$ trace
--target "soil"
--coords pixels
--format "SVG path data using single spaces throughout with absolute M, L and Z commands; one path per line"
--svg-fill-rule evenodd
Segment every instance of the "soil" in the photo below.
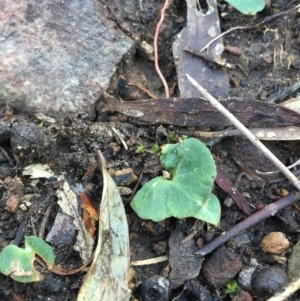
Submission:
M 0 184 L 1 199 L 0 204 L 0 250 L 12 242 L 24 246 L 24 236 L 38 234 L 46 211 L 50 207 L 42 237 L 46 237 L 52 228 L 57 214 L 61 211 L 54 193 L 59 185 L 56 180 L 42 178 L 34 180 L 22 175 L 24 167 L 33 163 L 48 164 L 56 175 L 64 175 L 66 180 L 73 187 L 81 185 L 84 192 L 97 208 L 102 196 L 102 178 L 95 152 L 99 148 L 103 153 L 111 174 L 115 171 L 131 168 L 143 184 L 162 172 L 158 154 L 150 150 L 156 143 L 161 146 L 169 142 L 177 142 L 182 135 L 193 137 L 200 128 L 189 128 L 159 124 L 146 124 L 131 122 L 117 115 L 111 117 L 102 111 L 100 98 L 98 109 L 89 116 L 70 116 L 60 120 L 53 121 L 10 111 L 9 108 L 3 108 L 0 132 L 1 147 Z M 243 52 L 241 57 L 225 51 L 223 56 L 229 62 L 238 66 L 235 70 L 227 70 L 230 83 L 229 97 L 238 97 L 244 101 L 251 100 L 271 101 L 285 88 L 299 81 L 299 14 L 292 12 L 286 17 L 281 17 L 255 29 L 234 31 L 224 36 L 224 44 L 237 47 Z M 157 24 L 162 3 L 156 0 L 147 2 L 128 0 L 125 6 L 123 1 L 112 1 L 109 5 L 113 18 L 125 33 L 136 39 L 136 46 L 123 58 L 107 92 L 114 97 L 125 101 L 149 99 L 149 96 L 128 82 L 141 85 L 159 98 L 164 98 L 164 90 L 154 67 L 153 59 L 145 49 L 145 42 L 152 46 L 154 29 Z M 228 200 L 228 194 L 216 186 L 213 191 L 218 197 L 222 205 L 221 223 L 217 228 L 190 218 L 183 220 L 171 218 L 159 223 L 142 220 L 135 214 L 129 205 L 132 195 L 122 195 L 128 219 L 130 238 L 131 261 L 140 260 L 170 254 L 169 238 L 178 230 L 181 234 L 177 237 L 185 237 L 195 230 L 192 240 L 193 244 L 210 241 L 247 216 L 236 205 Z M 284 270 L 292 248 L 299 238 L 300 214 L 294 208 L 288 207 L 272 217 L 260 222 L 227 243 L 225 252 L 230 252 L 226 260 L 232 260 L 234 266 L 252 267 L 254 259 L 261 267 L 279 267 Z M 293 191 L 294 187 L 286 183 L 267 186 L 267 182 L 272 177 L 254 176 L 255 170 L 268 171 L 274 170 L 272 164 L 244 139 L 232 137 L 215 141 L 205 141 L 212 152 L 217 166 L 226 172 L 250 205 L 252 213 L 260 206 L 267 205 L 280 198 L 280 188 Z M 85 272 L 67 276 L 57 275 L 38 267 L 46 277 L 43 281 L 29 284 L 18 283 L 0 274 L 0 300 L 76 300 Z M 171 89 L 171 97 L 179 96 L 172 52 L 172 39 L 186 24 L 186 3 L 182 0 L 173 0 L 169 7 L 160 33 L 158 47 L 161 68 Z M 255 16 L 246 16 L 220 3 L 220 24 L 223 32 L 234 26 L 250 26 L 258 23 L 268 16 L 287 10 L 296 5 L 296 1 L 276 0 L 271 6 Z M 142 284 L 153 275 L 170 276 L 169 261 L 156 264 L 134 267 L 135 275 L 131 282 L 134 298 L 141 300 Z M 74 249 L 75 237 L 71 237 L 68 243 L 51 243 L 55 254 L 55 264 L 69 269 L 82 265 L 82 259 Z M 291 246 L 278 260 L 273 255 L 262 252 L 260 244 L 265 235 L 274 231 L 284 232 Z M 232 296 L 226 293 L 226 284 L 215 284 L 207 267 L 193 282 L 206 288 L 206 300 L 232 300 Z M 287 165 L 300 158 L 300 152 L 296 141 L 264 143 Z M 257 287 L 257 282 L 249 291 L 254 300 L 265 300 L 270 294 Z M 138 181 L 129 184 L 115 177 L 119 186 L 129 187 L 133 192 Z M 183 289 L 183 283 L 173 289 L 171 299 L 179 295 Z M 128 146 L 126 151 L 112 127 L 118 130 Z M 190 293 L 184 300 L 204 300 Z M 6 201 L 17 195 L 16 208 Z M 288 300 L 299 300 L 300 293 L 296 293 Z M 206 256 L 206 261 L 214 255 L 215 251 Z M 147 300 L 168 300 L 161 297 Z M 246 176 L 240 176 L 242 170 Z M 231 279 L 238 279 L 234 274 Z

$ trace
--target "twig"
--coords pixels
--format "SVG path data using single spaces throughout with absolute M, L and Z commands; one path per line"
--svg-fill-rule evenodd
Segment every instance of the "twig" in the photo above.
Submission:
M 155 264 L 166 261 L 168 260 L 168 256 L 164 255 L 165 256 L 162 256 L 154 258 L 147 259 L 143 260 L 139 260 L 133 261 L 129 264 L 132 266 L 139 266 Z
M 32 216 L 30 216 L 30 221 L 32 229 L 34 236 L 37 236 L 37 233 L 35 228 L 34 225 Z
M 250 216 L 241 222 L 232 227 L 229 231 L 223 233 L 215 239 L 205 245 L 198 251 L 194 254 L 204 256 L 210 253 L 218 247 L 226 242 L 243 231 L 254 225 L 259 222 L 267 218 L 276 214 L 277 212 L 299 200 L 300 196 L 298 193 L 290 193 L 290 194 L 267 206 Z
M 118 15 L 114 13 L 113 9 L 103 0 L 99 0 L 104 6 L 108 11 L 111 16 L 111 17 L 108 16 L 107 18 L 112 20 L 115 21 L 116 24 L 119 29 L 130 38 L 136 41 L 140 40 L 139 39 L 139 37 L 133 34 L 129 29 L 124 27 L 122 24 L 126 23 L 120 19 Z
M 256 136 L 259 140 L 278 141 L 300 140 L 299 138 L 300 132 L 300 127 L 289 126 L 285 127 L 276 128 L 278 127 L 266 128 L 267 127 L 261 128 L 254 128 L 248 129 L 252 134 Z M 233 136 L 238 136 L 243 134 L 239 130 L 235 129 L 227 129 L 222 131 L 209 132 L 201 131 L 196 131 L 195 134 L 198 138 L 212 139 L 228 137 Z M 296 136 L 290 136 L 285 133 L 291 132 Z
M 294 93 L 298 90 L 300 89 L 300 83 L 299 81 L 297 82 L 291 86 L 285 89 L 284 90 L 283 92 L 278 95 L 277 95 L 271 99 L 267 100 L 269 101 L 267 102 L 274 103 L 277 101 L 281 101 L 288 97 L 290 95 Z
M 270 175 L 275 174 L 281 172 L 277 170 L 276 171 L 264 172 L 262 172 L 258 170 L 256 170 L 256 173 L 259 175 Z M 289 169 L 291 169 L 295 167 L 296 166 L 300 165 L 300 159 L 298 159 L 295 163 L 289 166 L 286 167 Z
M 223 33 L 219 35 L 213 39 L 203 47 L 200 51 L 201 52 L 208 48 L 210 45 L 221 37 L 235 30 L 242 29 L 246 30 L 253 29 L 262 25 L 267 22 L 273 21 L 273 20 L 288 14 L 294 10 L 295 10 L 300 7 L 300 5 L 298 5 L 289 10 L 272 15 L 267 17 L 262 21 L 261 22 L 251 26 L 240 26 L 232 28 Z
M 166 9 L 168 5 L 168 0 L 165 0 L 165 3 L 162 9 L 161 10 L 161 16 L 159 21 L 157 24 L 154 39 L 154 52 L 155 68 L 160 78 L 163 83 L 165 90 L 166 98 L 169 98 L 169 89 L 166 81 L 163 75 L 160 70 L 158 62 L 158 48 L 157 44 L 159 32 L 161 25 L 164 19 L 164 14 Z
M 214 107 L 228 119 L 230 120 L 232 124 L 244 134 L 257 148 L 261 150 L 268 159 L 286 176 L 297 189 L 300 192 L 300 182 L 296 176 L 286 168 L 286 166 L 266 147 L 238 120 L 237 120 L 233 114 L 232 114 L 219 102 L 191 77 L 188 75 L 186 75 L 191 84 L 211 103 Z
M 227 62 L 226 59 L 219 58 L 215 56 L 212 56 L 208 54 L 197 51 L 189 47 L 185 47 L 183 50 L 191 54 L 192 55 L 202 58 L 204 60 L 217 66 L 226 68 L 230 70 L 235 70 L 236 68 L 237 67 L 233 64 Z
M 278 178 L 271 180 L 267 181 L 265 185 L 265 189 L 267 189 L 270 185 L 280 183 L 286 182 L 288 180 L 284 177 L 280 178 Z M 296 171 L 292 173 L 297 177 L 300 175 L 300 170 L 296 170 Z
M 13 160 L 4 149 L 1 145 L 0 148 L 1 151 L 8 161 L 10 166 L 13 166 L 14 165 L 14 161 Z
M 126 143 L 122 137 L 122 134 L 118 131 L 120 130 L 118 130 L 111 125 L 111 128 L 112 130 L 119 139 L 123 145 L 126 151 L 127 149 L 128 151 L 128 147 Z
M 282 292 L 277 293 L 272 297 L 267 300 L 268 301 L 282 301 L 286 300 L 295 292 L 300 289 L 300 278 L 291 282 L 286 286 Z
M 47 222 L 49 218 L 50 213 L 52 208 L 52 205 L 49 205 L 46 210 L 44 214 L 44 216 L 41 223 L 39 232 L 38 237 L 42 239 L 44 238 L 44 235 L 46 227 Z
M 129 201 L 131 201 L 135 194 L 139 186 L 142 179 L 142 177 L 144 173 L 144 167 L 140 174 L 137 182 L 135 185 L 129 198 Z
M 23 238 L 24 236 L 25 231 L 27 227 L 27 223 L 28 217 L 29 216 L 25 215 L 21 218 L 17 232 L 14 239 L 13 244 L 17 245 L 18 246 Z
M 140 85 L 138 84 L 131 83 L 127 83 L 128 86 L 132 86 L 136 87 L 142 91 L 143 92 L 147 94 L 150 98 L 157 99 L 157 97 L 151 93 L 151 92 Z

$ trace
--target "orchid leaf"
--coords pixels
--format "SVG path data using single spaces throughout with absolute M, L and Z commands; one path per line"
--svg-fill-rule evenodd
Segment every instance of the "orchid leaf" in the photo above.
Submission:
M 163 168 L 170 172 L 171 178 L 157 177 L 151 180 L 138 191 L 131 202 L 131 206 L 140 217 L 144 219 L 150 219 L 155 221 L 159 221 L 172 216 L 179 218 L 194 217 L 215 225 L 219 224 L 220 216 L 220 205 L 218 199 L 211 192 L 214 180 L 216 176 L 216 167 L 211 154 L 207 147 L 197 139 L 193 138 L 188 138 L 181 143 L 173 144 L 168 144 L 164 147 L 160 158 Z
M 13 279 L 19 282 L 23 282 L 24 283 L 40 281 L 45 277 L 35 269 L 33 264 L 35 259 L 35 254 L 39 255 L 43 259 L 47 265 L 50 270 L 54 264 L 54 254 L 52 248 L 46 243 L 41 239 L 35 236 L 25 236 L 25 249 L 20 248 L 17 246 L 12 244 L 5 247 L 0 255 L 0 271 L 5 275 L 9 275 Z
M 252 0 L 248 1 L 242 0 L 226 0 L 226 2 L 227 2 L 233 6 L 235 8 L 244 14 L 250 15 L 254 15 L 258 12 L 262 11 L 265 6 L 265 0 Z

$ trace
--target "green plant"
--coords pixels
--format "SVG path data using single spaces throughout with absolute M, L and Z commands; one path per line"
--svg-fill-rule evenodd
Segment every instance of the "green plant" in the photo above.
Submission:
M 265 0 L 253 0 L 249 1 L 241 0 L 226 0 L 226 2 L 227 2 L 233 6 L 235 8 L 244 14 L 253 15 L 262 10 L 265 6 Z
M 47 265 L 50 270 L 54 264 L 54 254 L 52 248 L 46 243 L 41 239 L 35 236 L 25 236 L 25 249 L 20 248 L 13 244 L 6 246 L 3 250 L 0 255 L 0 272 L 5 275 L 9 276 L 16 281 L 25 283 L 32 282 L 40 281 L 43 279 L 43 275 L 35 269 L 33 265 L 35 258 L 35 254 L 42 258 Z
M 157 142 L 153 145 L 152 145 L 151 149 L 153 153 L 157 154 L 158 153 L 160 152 L 160 148 Z
M 226 289 L 225 293 L 230 294 L 228 295 L 232 298 L 239 292 L 240 288 L 235 280 L 229 280 L 226 284 Z
M 136 150 L 135 152 L 138 153 L 144 153 L 145 151 L 145 147 L 143 145 L 139 145 Z
M 194 217 L 215 225 L 219 224 L 220 218 L 220 205 L 216 196 L 211 193 L 214 179 L 216 175 L 216 168 L 211 154 L 207 147 L 197 139 L 193 138 L 188 138 L 180 143 L 174 144 L 168 144 L 163 147 L 160 159 L 161 163 L 164 169 L 168 171 L 171 177 L 167 179 L 161 176 L 151 180 L 138 191 L 131 202 L 131 206 L 140 217 L 146 219 L 151 219 L 155 221 L 160 221 L 172 216 L 179 218 Z
M 178 135 L 174 132 L 169 132 L 167 138 L 168 143 L 175 142 L 173 141 L 178 141 Z
M 181 139 L 181 140 L 185 140 L 189 137 L 186 135 L 182 135 L 180 136 L 174 132 L 169 132 L 167 138 L 168 143 L 176 142 Z
M 181 137 L 181 140 L 185 140 L 189 137 L 186 135 L 181 135 L 180 139 Z

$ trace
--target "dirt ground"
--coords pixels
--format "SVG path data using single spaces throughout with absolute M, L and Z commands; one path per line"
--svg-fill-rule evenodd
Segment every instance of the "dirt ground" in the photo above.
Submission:
M 131 168 L 143 184 L 161 173 L 162 169 L 159 160 L 159 155 L 150 150 L 156 143 L 161 146 L 168 142 L 177 142 L 181 134 L 192 138 L 200 130 L 207 130 L 207 127 L 185 127 L 128 120 L 123 115 L 111 115 L 104 111 L 100 99 L 95 111 L 89 116 L 71 116 L 55 122 L 3 108 L 0 129 L 0 190 L 1 194 L 0 209 L 0 250 L 12 242 L 23 246 L 24 236 L 39 233 L 46 210 L 50 207 L 43 235 L 44 239 L 51 230 L 60 208 L 55 197 L 56 179 L 48 180 L 44 178 L 34 180 L 22 175 L 23 167 L 33 163 L 48 164 L 56 175 L 63 174 L 71 187 L 82 186 L 82 190 L 92 201 L 96 208 L 101 200 L 102 188 L 102 178 L 95 151 L 101 148 L 111 174 L 115 171 Z M 243 52 L 238 57 L 225 50 L 223 57 L 237 66 L 235 70 L 227 70 L 230 86 L 228 97 L 237 97 L 246 102 L 252 100 L 271 102 L 284 89 L 299 81 L 300 58 L 299 53 L 299 14 L 292 12 L 286 17 L 281 17 L 255 29 L 234 31 L 224 36 L 224 44 L 237 47 Z M 143 41 L 152 46 L 154 31 L 162 5 L 161 1 L 128 1 L 125 6 L 123 1 L 112 1 L 109 5 L 113 19 L 117 19 L 119 26 L 137 40 L 135 47 L 123 58 L 107 92 L 118 100 L 127 101 L 149 99 L 148 95 L 128 82 L 141 85 L 159 98 L 164 98 L 163 87 L 156 73 L 152 59 L 145 50 Z M 122 195 L 129 223 L 131 260 L 140 260 L 170 254 L 170 236 L 179 230 L 183 238 L 196 229 L 191 241 L 207 243 L 247 216 L 228 199 L 228 194 L 216 186 L 214 190 L 222 205 L 221 223 L 217 228 L 190 218 L 183 220 L 172 218 L 160 223 L 140 220 L 129 205 L 132 194 Z M 293 207 L 287 207 L 274 216 L 256 224 L 224 245 L 234 266 L 251 267 L 255 259 L 261 269 L 268 267 L 284 270 L 293 246 L 299 239 L 300 215 Z M 255 170 L 270 171 L 275 169 L 272 164 L 243 138 L 231 137 L 213 141 L 205 141 L 212 152 L 217 166 L 228 174 L 230 179 L 245 197 L 253 213 L 262 206 L 267 205 L 280 197 L 280 189 L 294 191 L 294 187 L 285 182 L 268 186 L 267 181 L 278 176 L 254 176 Z M 76 300 L 85 272 L 65 276 L 57 275 L 40 268 L 46 277 L 43 281 L 29 284 L 22 284 L 0 274 L 0 300 Z M 186 3 L 182 0 L 173 0 L 168 9 L 159 39 L 160 64 L 172 93 L 171 97 L 178 97 L 177 77 L 171 47 L 174 36 L 186 25 Z M 258 23 L 268 16 L 287 10 L 296 5 L 297 1 L 276 0 L 271 6 L 255 16 L 245 16 L 221 2 L 220 9 L 220 25 L 223 32 L 234 26 L 250 26 Z M 207 289 L 205 298 L 190 293 L 176 300 L 232 300 L 232 296 L 226 292 L 226 285 L 215 285 L 206 272 L 202 272 L 192 281 Z M 135 276 L 132 281 L 134 299 L 141 300 L 141 287 L 145 280 L 154 275 L 169 276 L 171 268 L 168 260 L 154 265 L 134 266 Z M 66 268 L 78 267 L 83 263 L 78 252 L 73 249 L 75 237 L 71 237 L 68 243 L 52 243 L 56 258 L 55 263 Z M 278 258 L 262 252 L 260 244 L 265 235 L 274 231 L 283 231 L 290 243 L 290 248 Z M 300 151 L 297 141 L 264 143 L 286 164 L 291 164 L 300 157 Z M 257 286 L 258 281 L 249 291 L 254 300 L 265 300 L 273 294 Z M 134 191 L 137 181 L 130 183 L 119 176 L 114 176 L 117 183 Z M 173 289 L 170 300 L 179 295 L 183 289 L 183 284 Z M 118 130 L 128 146 L 126 151 L 112 127 Z M 8 201 L 13 195 L 17 195 L 17 208 L 13 209 Z M 144 300 L 169 300 L 155 295 Z M 300 300 L 300 293 L 296 293 L 289 300 Z M 223 130 L 220 125 L 210 130 Z M 30 200 L 30 205 L 23 200 Z M 205 259 L 214 255 L 215 251 Z M 293 93 L 289 98 L 297 95 Z

